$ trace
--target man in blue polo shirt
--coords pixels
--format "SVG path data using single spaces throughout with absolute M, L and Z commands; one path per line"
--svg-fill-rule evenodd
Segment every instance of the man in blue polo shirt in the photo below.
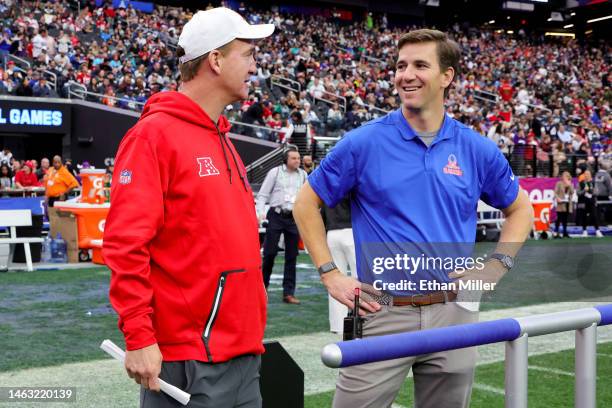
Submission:
M 444 114 L 444 98 L 459 68 L 460 48 L 443 33 L 433 30 L 415 30 L 399 39 L 395 84 L 402 103 L 400 109 L 348 133 L 310 176 L 298 196 L 293 213 L 304 241 L 330 295 L 351 308 L 354 289 L 359 287 L 371 295 L 361 305 L 366 320 L 363 326 L 363 337 L 440 327 L 477 321 L 477 313 L 457 301 L 457 288 L 444 284 L 463 282 L 495 283 L 513 266 L 513 259 L 531 229 L 533 213 L 527 195 L 522 191 L 505 158 L 493 143 Z M 475 349 L 464 349 L 351 367 L 340 370 L 333 407 L 386 407 L 391 406 L 411 367 L 414 374 L 416 407 L 464 408 L 469 405 L 476 355 Z M 323 202 L 332 208 L 348 193 L 351 198 L 352 221 L 356 249 L 358 279 L 342 275 L 332 262 L 319 209 Z M 443 266 L 435 262 L 443 254 L 455 262 L 470 254 L 476 231 L 476 210 L 479 199 L 503 211 L 506 218 L 497 248 L 488 261 L 461 269 L 458 263 Z M 428 256 L 435 260 L 432 265 L 427 262 Z

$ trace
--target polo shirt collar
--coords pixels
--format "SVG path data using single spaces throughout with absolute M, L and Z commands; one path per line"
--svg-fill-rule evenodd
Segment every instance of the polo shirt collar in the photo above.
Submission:
M 408 141 L 413 139 L 418 136 L 407 121 L 402 112 L 401 107 L 391 114 L 394 122 L 397 127 L 400 131 L 402 138 Z M 441 140 L 448 139 L 452 137 L 454 132 L 449 131 L 452 124 L 451 118 L 445 112 L 443 122 L 441 127 L 435 139 L 434 138 L 434 143 Z
M 299 173 L 300 168 L 299 168 L 294 171 L 289 171 L 287 165 L 283 163 L 281 166 L 282 171 L 283 171 L 290 174 L 297 173 Z

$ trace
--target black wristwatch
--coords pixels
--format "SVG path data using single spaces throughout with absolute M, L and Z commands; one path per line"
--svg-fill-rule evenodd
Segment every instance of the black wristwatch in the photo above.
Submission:
M 514 260 L 511 256 L 504 254 L 498 253 L 494 253 L 490 255 L 490 258 L 495 259 L 501 262 L 501 263 L 508 271 L 512 269 L 514 265 Z
M 332 271 L 336 269 L 338 269 L 337 268 L 336 264 L 332 261 L 324 264 L 317 268 L 319 275 L 323 275 L 324 274 Z

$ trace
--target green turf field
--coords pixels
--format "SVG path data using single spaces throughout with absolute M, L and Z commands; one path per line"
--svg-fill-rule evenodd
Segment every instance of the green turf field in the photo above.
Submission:
M 530 408 L 573 407 L 574 389 L 574 379 L 573 375 L 574 361 L 574 354 L 572 350 L 541 355 L 529 358 L 529 389 L 528 400 Z M 475 408 L 504 407 L 503 391 L 504 387 L 504 366 L 502 362 L 477 366 L 475 378 L 475 384 L 472 395 L 471 406 Z M 612 343 L 599 344 L 598 371 L 598 387 L 597 391 L 598 407 L 612 407 Z M 307 396 L 305 400 L 305 407 L 314 408 L 331 406 L 333 391 Z M 396 400 L 396 404 L 407 407 L 412 407 L 412 383 L 409 378 Z M 546 368 L 551 371 L 545 371 L 541 369 Z
M 119 364 L 111 360 L 98 348 L 101 341 L 107 337 L 123 347 L 122 337 L 116 326 L 116 317 L 107 299 L 110 272 L 105 267 L 73 270 L 56 270 L 0 274 L 0 386 L 67 385 L 77 386 L 78 402 L 68 407 L 125 407 L 137 405 L 138 390 L 123 373 Z M 486 320 L 591 306 L 594 301 L 612 300 L 612 240 L 582 239 L 584 240 L 529 242 L 522 252 L 516 269 L 500 288 L 500 293 L 482 304 L 481 320 Z M 300 255 L 298 262 L 298 296 L 303 303 L 299 306 L 287 305 L 281 302 L 281 287 L 282 259 L 278 258 L 269 293 L 269 317 L 265 338 L 279 340 L 305 371 L 306 407 L 330 407 L 336 371 L 325 368 L 320 362 L 318 354 L 322 346 L 338 339 L 328 331 L 327 296 L 307 255 Z M 539 337 L 530 340 L 529 402 L 531 407 L 556 407 L 573 406 L 573 332 Z M 472 407 L 503 407 L 503 344 L 480 347 L 481 360 L 477 369 Z M 598 407 L 612 407 L 612 327 L 599 328 L 598 371 Z M 410 378 L 397 399 L 398 406 L 411 406 L 411 382 Z M 20 403 L 19 407 L 36 406 Z

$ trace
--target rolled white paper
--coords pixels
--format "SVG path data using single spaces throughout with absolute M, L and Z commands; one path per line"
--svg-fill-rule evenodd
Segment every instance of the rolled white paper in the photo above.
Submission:
M 191 395 L 176 387 L 166 382 L 159 378 L 160 387 L 161 391 L 172 397 L 183 405 L 188 405 Z M 123 363 L 125 359 L 125 352 L 119 347 L 110 340 L 106 338 L 99 347 L 115 359 Z

